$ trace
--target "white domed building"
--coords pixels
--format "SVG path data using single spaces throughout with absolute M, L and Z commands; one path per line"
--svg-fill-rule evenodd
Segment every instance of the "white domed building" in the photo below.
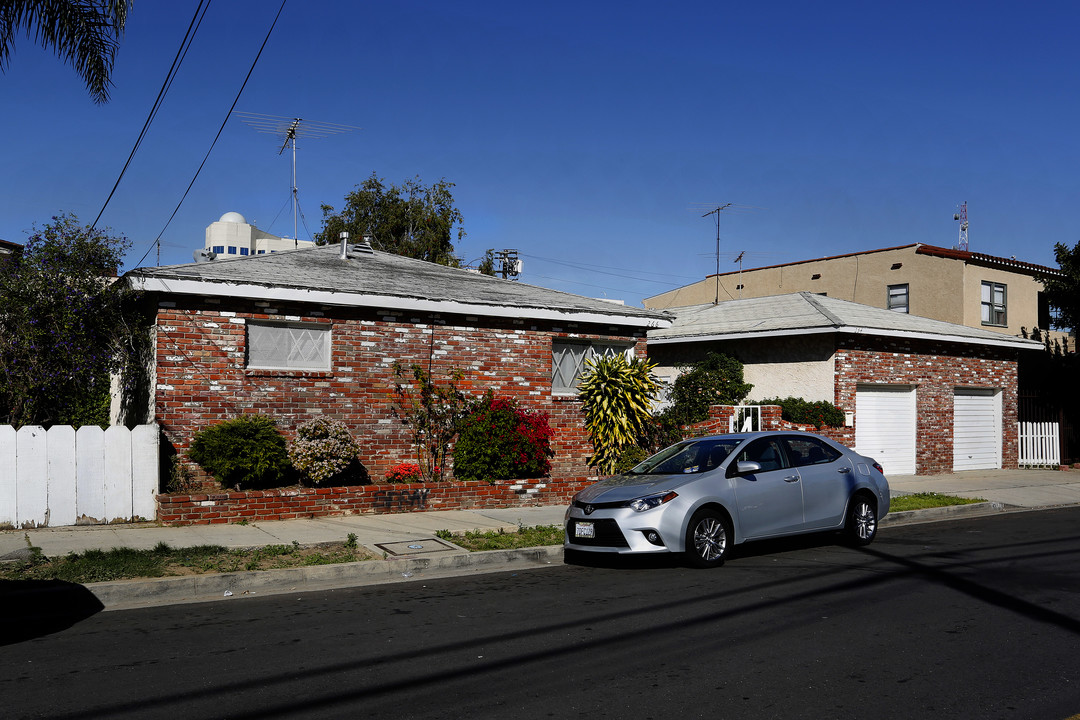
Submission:
M 217 221 L 210 224 L 206 229 L 204 248 L 222 258 L 272 253 L 316 246 L 314 242 L 279 237 L 261 230 L 247 222 L 242 214 L 235 212 L 227 212 Z

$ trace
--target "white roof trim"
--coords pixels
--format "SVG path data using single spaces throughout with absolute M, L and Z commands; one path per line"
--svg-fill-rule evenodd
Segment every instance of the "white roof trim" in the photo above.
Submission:
M 691 335 L 675 337 L 648 337 L 648 344 L 669 344 L 685 342 L 699 342 L 756 338 L 782 337 L 802 335 L 837 333 L 918 339 L 1033 350 L 1043 348 L 1043 344 L 1037 341 L 1015 338 L 999 340 L 948 334 L 939 334 L 910 331 L 846 326 L 751 332 L 738 332 L 704 335 Z
M 670 320 L 564 309 L 489 305 L 442 300 L 432 300 L 386 295 L 377 295 L 296 288 L 270 287 L 261 285 L 133 276 L 128 278 L 134 289 L 149 292 L 163 292 L 179 294 L 244 298 L 285 302 L 297 302 L 354 307 L 366 307 L 408 311 L 480 315 L 492 317 L 525 318 L 616 325 L 657 329 L 670 327 Z

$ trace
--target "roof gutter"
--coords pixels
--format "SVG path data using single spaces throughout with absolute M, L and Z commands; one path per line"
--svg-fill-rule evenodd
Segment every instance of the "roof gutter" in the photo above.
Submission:
M 282 302 L 297 302 L 350 307 L 357 307 L 512 318 L 524 318 L 625 326 L 649 329 L 663 329 L 671 326 L 672 321 L 664 318 L 609 314 L 594 311 L 465 303 L 448 300 L 432 300 L 384 295 L 376 295 L 295 288 L 270 287 L 252 284 L 222 283 L 209 283 L 200 280 L 168 279 L 127 275 L 127 279 L 134 290 L 190 295 L 233 297 Z
M 821 328 L 809 328 L 752 332 L 737 332 L 718 334 L 672 337 L 648 337 L 648 343 L 656 345 L 695 342 L 723 341 L 840 333 L 856 335 L 870 335 L 889 338 L 903 338 L 1010 348 L 1021 350 L 1041 350 L 1045 347 L 1041 342 L 1014 338 L 999 340 L 991 338 L 977 338 L 958 335 L 949 335 L 910 331 L 857 327 L 823 327 Z

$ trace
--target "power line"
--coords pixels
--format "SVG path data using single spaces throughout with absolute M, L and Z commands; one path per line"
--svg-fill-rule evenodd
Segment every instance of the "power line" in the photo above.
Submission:
M 248 72 L 207 152 L 173 212 L 155 239 L 154 244 L 160 243 L 160 239 L 182 205 L 204 166 L 224 129 L 254 70 L 284 8 L 286 0 L 282 0 L 280 7 L 256 55 Z M 136 265 L 140 264 L 150 252 L 149 248 Z
M 132 149 L 116 181 L 91 227 L 94 228 L 110 202 L 142 142 L 174 80 L 179 69 L 201 24 L 203 18 L 209 6 L 210 0 L 200 0 L 193 17 L 156 99 Z
M 626 272 L 635 272 L 642 274 L 682 279 L 693 279 L 693 277 L 664 273 L 660 273 L 621 268 L 613 268 L 609 266 L 574 263 L 524 253 L 520 253 L 521 256 L 577 269 L 590 271 L 638 281 L 665 284 L 665 281 L 631 276 L 609 271 L 618 270 Z

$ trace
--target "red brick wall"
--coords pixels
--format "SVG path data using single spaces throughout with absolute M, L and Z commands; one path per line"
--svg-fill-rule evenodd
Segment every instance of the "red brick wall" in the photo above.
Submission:
M 526 506 L 568 504 L 574 493 L 595 481 L 596 477 L 562 477 L 519 481 L 501 481 L 495 484 L 475 481 L 416 484 L 387 484 L 326 488 L 291 488 L 257 491 L 158 496 L 158 519 L 166 525 L 220 524 L 245 520 L 250 522 L 372 513 L 396 513 L 418 511 L 481 508 L 505 508 Z
M 408 432 L 391 410 L 394 363 L 423 365 L 441 382 L 452 369 L 464 373 L 457 385 L 468 394 L 479 395 L 489 388 L 498 396 L 511 397 L 528 409 L 546 412 L 555 431 L 552 475 L 588 475 L 584 461 L 592 449 L 583 427 L 579 401 L 551 394 L 551 343 L 553 338 L 579 338 L 636 343 L 636 354 L 644 356 L 644 332 L 632 328 L 426 314 L 280 304 L 239 300 L 227 304 L 210 299 L 182 297 L 159 305 L 157 318 L 155 415 L 168 439 L 182 456 L 198 429 L 254 411 L 273 417 L 288 438 L 301 422 L 320 415 L 344 421 L 361 447 L 360 457 L 374 480 L 380 480 L 391 466 L 415 459 Z M 247 320 L 276 320 L 328 324 L 332 329 L 332 369 L 325 372 L 286 371 L 246 369 L 246 324 Z
M 842 337 L 838 341 L 835 359 L 835 404 L 846 410 L 855 411 L 856 387 L 862 383 L 912 385 L 916 387 L 916 472 L 921 475 L 952 472 L 953 397 L 955 388 L 992 388 L 1002 391 L 1002 468 L 1018 468 L 1017 405 L 1017 371 L 1016 352 L 1001 348 L 964 345 L 918 340 L 888 340 L 881 338 Z

